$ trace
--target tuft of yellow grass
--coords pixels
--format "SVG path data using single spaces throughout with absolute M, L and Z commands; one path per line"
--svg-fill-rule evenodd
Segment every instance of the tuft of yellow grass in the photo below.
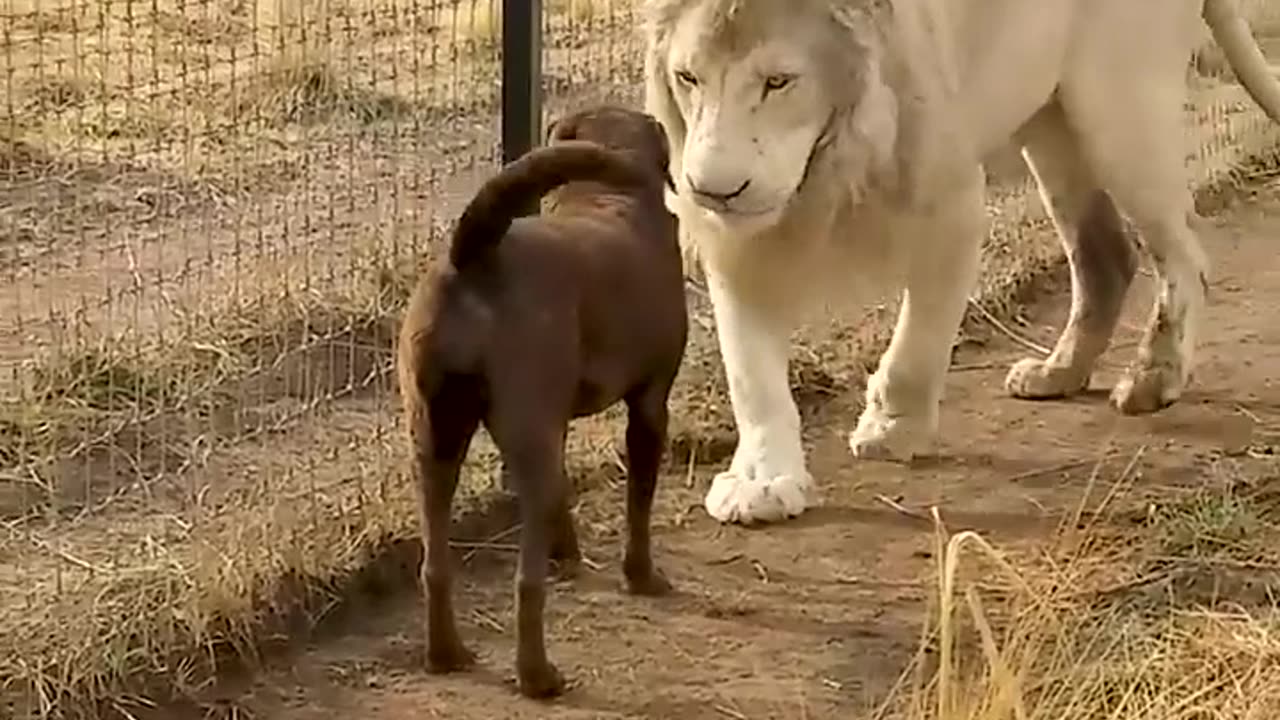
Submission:
M 1273 601 L 1249 607 L 1228 596 L 1211 606 L 1168 599 L 1162 604 L 1126 603 L 1116 597 L 1141 592 L 1153 579 L 1140 562 L 1143 554 L 1181 548 L 1184 562 L 1200 565 L 1212 559 L 1202 548 L 1177 544 L 1190 525 L 1207 538 L 1221 536 L 1221 530 L 1257 521 L 1248 498 L 1203 495 L 1178 508 L 1168 508 L 1149 528 L 1152 540 L 1137 557 L 1108 546 L 1106 539 L 1093 532 L 1063 532 L 1050 545 L 1045 562 L 1020 566 L 977 532 L 948 533 L 939 514 L 934 510 L 937 594 L 920 651 L 876 716 L 913 720 L 1227 720 L 1260 720 L 1280 716 L 1280 611 Z M 1275 547 L 1280 529 L 1272 524 L 1253 535 L 1253 566 L 1278 568 Z M 979 588 L 1000 587 L 1001 601 L 989 606 Z M 1128 571 L 1131 577 L 1117 584 L 1115 577 Z M 979 562 L 962 580 L 963 568 Z M 968 641 L 963 651 L 956 646 L 962 638 Z M 993 621 L 993 607 L 1002 619 Z

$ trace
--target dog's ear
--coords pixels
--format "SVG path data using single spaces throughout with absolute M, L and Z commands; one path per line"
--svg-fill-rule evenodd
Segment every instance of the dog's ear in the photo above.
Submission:
M 576 125 L 571 118 L 566 118 L 562 117 L 551 120 L 547 127 L 545 144 L 549 145 L 556 141 L 574 140 L 576 136 Z
M 677 194 L 676 186 L 670 172 L 670 164 L 671 154 L 670 141 L 662 124 L 653 115 L 648 115 L 647 119 L 658 142 L 660 152 L 659 165 L 664 182 L 672 194 Z

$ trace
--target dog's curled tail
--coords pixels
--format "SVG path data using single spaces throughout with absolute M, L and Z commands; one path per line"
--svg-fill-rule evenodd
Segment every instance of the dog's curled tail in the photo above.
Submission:
M 455 227 L 449 256 L 453 267 L 460 269 L 484 255 L 499 243 L 515 218 L 545 195 L 560 186 L 574 181 L 594 181 L 622 187 L 638 187 L 654 182 L 653 177 L 625 154 L 590 141 L 568 140 L 553 145 L 534 149 L 506 166 L 484 184 L 463 211 Z

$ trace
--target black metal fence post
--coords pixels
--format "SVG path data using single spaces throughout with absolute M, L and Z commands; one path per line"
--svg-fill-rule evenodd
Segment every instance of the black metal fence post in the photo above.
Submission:
M 501 107 L 502 143 L 502 159 L 504 164 L 512 162 L 538 145 L 541 139 L 541 32 L 542 0 L 502 0 L 502 98 Z

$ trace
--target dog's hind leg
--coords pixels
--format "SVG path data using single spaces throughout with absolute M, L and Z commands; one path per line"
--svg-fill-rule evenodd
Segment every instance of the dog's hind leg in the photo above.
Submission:
M 660 462 L 667 438 L 668 415 L 667 402 L 671 381 L 665 379 L 642 388 L 627 398 L 628 420 L 626 435 L 628 477 L 626 514 L 628 536 L 623 565 L 624 575 L 631 593 L 641 595 L 664 595 L 672 589 L 670 583 L 655 567 L 652 559 L 650 529 L 652 508 Z
M 456 386 L 443 386 L 425 402 L 408 394 L 406 401 L 406 413 L 415 454 L 414 461 L 420 505 L 420 518 L 424 547 L 422 577 L 427 603 L 427 659 L 429 672 L 444 673 L 465 669 L 474 664 L 474 656 L 464 645 L 457 630 L 452 600 L 452 559 L 449 543 L 452 504 L 462 462 L 479 423 L 480 412 L 472 396 Z
M 496 404 L 492 407 L 490 430 L 507 466 L 518 495 L 521 521 L 518 564 L 515 582 L 517 676 L 520 693 L 530 698 L 545 698 L 559 695 L 564 689 L 563 677 L 547 657 L 544 630 L 544 613 L 546 602 L 546 582 L 555 523 L 566 510 L 568 493 L 563 458 L 567 413 L 558 413 L 547 405 L 547 397 L 535 397 L 535 383 L 521 383 L 508 376 L 501 390 L 495 389 Z

